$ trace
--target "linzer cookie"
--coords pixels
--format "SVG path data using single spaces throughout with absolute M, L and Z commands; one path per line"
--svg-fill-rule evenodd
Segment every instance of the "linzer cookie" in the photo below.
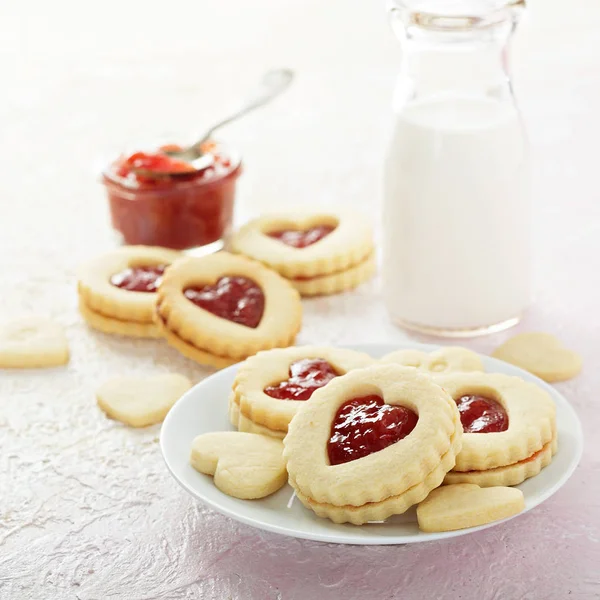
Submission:
M 322 388 L 335 378 L 357 368 L 362 368 L 373 364 L 374 360 L 366 354 L 349 350 L 317 346 L 305 346 L 282 349 L 277 349 L 261 352 L 247 359 L 239 369 L 234 381 L 229 410 L 230 420 L 239 430 L 266 434 L 281 438 L 285 436 L 290 422 L 298 410 L 312 395 L 318 389 Z
M 300 407 L 290 424 L 284 442 L 284 451 L 290 483 L 302 503 L 317 514 L 338 523 L 349 522 L 356 524 L 383 520 L 394 514 L 403 513 L 411 506 L 422 501 L 430 491 L 441 484 L 447 472 L 453 468 L 456 454 L 460 451 L 462 432 L 458 410 L 451 397 L 428 376 L 411 368 L 390 364 L 354 370 L 343 376 L 334 378 L 324 387 L 315 391 L 310 399 Z
M 243 257 L 222 252 L 200 258 L 183 258 L 170 267 L 159 285 L 155 319 L 168 343 L 193 360 L 220 368 L 240 361 L 261 350 L 292 345 L 301 325 L 302 308 L 298 293 L 285 279 L 259 263 Z
M 144 246 L 126 246 L 92 260 L 82 266 L 79 271 L 78 285 L 79 299 L 79 309 L 86 322 L 92 327 L 106 333 L 117 334 L 136 337 L 160 337 L 159 331 L 153 322 L 153 317 L 157 286 L 167 267 L 181 255 L 179 253 L 161 248 Z
M 445 477 L 445 484 L 472 483 L 483 487 L 516 485 L 537 474 L 550 463 L 557 449 L 557 436 L 554 404 L 548 394 L 536 385 L 518 378 L 500 374 L 472 373 L 452 373 L 437 376 L 433 379 L 451 395 L 458 407 L 464 432 L 462 450 L 457 457 L 455 468 Z
M 478 355 L 474 352 L 465 348 L 448 346 L 432 352 L 428 353 L 413 349 L 401 349 L 384 356 L 381 360 L 382 363 L 394 363 L 413 367 L 425 372 L 434 373 L 480 371 L 484 371 L 483 363 Z
M 243 254 L 260 261 L 280 273 L 303 295 L 307 296 L 338 293 L 355 287 L 369 279 L 375 271 L 375 254 L 372 230 L 368 220 L 357 214 L 346 212 L 342 213 L 288 213 L 265 215 L 250 222 L 233 235 L 231 242 L 232 251 Z

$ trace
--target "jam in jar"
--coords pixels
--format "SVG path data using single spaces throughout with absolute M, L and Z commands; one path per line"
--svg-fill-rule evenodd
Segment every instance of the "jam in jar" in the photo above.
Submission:
M 152 152 L 138 152 L 117 158 L 103 173 L 102 180 L 107 190 L 112 225 L 124 244 L 160 246 L 179 250 L 200 249 L 220 249 L 231 227 L 235 194 L 236 181 L 241 172 L 241 162 L 220 143 L 208 142 L 202 145 L 202 152 L 213 154 L 213 165 L 198 173 L 186 162 L 169 157 L 163 150 L 178 148 L 171 145 Z M 144 175 L 143 171 L 152 172 L 150 176 Z M 170 172 L 176 172 L 177 176 L 169 176 Z

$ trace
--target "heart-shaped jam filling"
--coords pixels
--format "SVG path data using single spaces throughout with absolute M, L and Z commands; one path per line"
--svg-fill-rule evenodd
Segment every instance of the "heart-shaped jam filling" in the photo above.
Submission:
M 114 286 L 128 291 L 145 292 L 151 293 L 156 292 L 167 265 L 157 265 L 153 266 L 147 266 L 131 267 L 113 275 L 110 279 L 110 283 Z
M 328 445 L 328 453 L 330 465 L 336 465 L 352 461 L 382 450 L 409 435 L 417 424 L 418 417 L 415 412 L 405 407 L 385 404 L 382 397 L 375 395 L 370 395 L 349 400 L 340 406 L 331 427 L 331 435 Z
M 335 228 L 335 226 L 325 225 L 318 225 L 305 230 L 293 230 L 289 229 L 270 232 L 268 236 L 276 239 L 289 246 L 296 248 L 304 248 L 313 244 L 319 241 L 331 233 Z
M 190 287 L 184 290 L 185 297 L 196 305 L 208 311 L 217 316 L 251 328 L 256 328 L 260 323 L 264 310 L 265 299 L 261 288 L 257 286 L 255 282 L 245 277 L 239 276 L 228 276 L 220 278 L 214 285 L 206 285 L 198 287 Z
M 465 433 L 482 433 L 501 432 L 507 430 L 508 426 L 508 416 L 503 406 L 498 402 L 492 399 L 477 395 L 465 395 L 455 400 L 460 414 L 462 426 Z
M 331 380 L 339 375 L 333 368 L 330 363 L 323 359 L 319 358 L 307 358 L 295 362 L 290 365 L 289 372 L 289 379 L 276 385 L 265 387 L 264 393 L 276 399 L 301 401 L 309 399 L 315 390 L 324 386 Z

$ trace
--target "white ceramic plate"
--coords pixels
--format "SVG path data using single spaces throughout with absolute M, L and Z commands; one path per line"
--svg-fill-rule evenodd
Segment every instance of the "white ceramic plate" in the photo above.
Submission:
M 395 516 L 383 523 L 372 523 L 361 526 L 340 525 L 318 517 L 306 508 L 295 498 L 292 488 L 287 485 L 271 496 L 261 500 L 248 501 L 232 498 L 219 491 L 214 485 L 211 477 L 196 472 L 188 463 L 192 440 L 200 433 L 233 429 L 228 419 L 227 410 L 228 397 L 238 365 L 234 365 L 215 374 L 197 385 L 183 396 L 170 411 L 162 427 L 160 441 L 164 458 L 168 468 L 176 480 L 192 495 L 221 513 L 239 521 L 260 529 L 294 537 L 333 543 L 360 544 L 400 544 L 442 539 L 462 535 L 499 524 L 499 522 L 479 527 L 444 533 L 425 533 L 418 530 L 414 507 L 403 515 Z M 581 425 L 575 412 L 565 398 L 549 385 L 523 370 L 498 360 L 482 356 L 487 371 L 519 376 L 535 383 L 548 391 L 556 403 L 559 449 L 551 464 L 538 475 L 518 486 L 524 493 L 527 512 L 551 496 L 568 480 L 580 460 L 583 442 Z M 349 346 L 352 349 L 368 353 L 374 357 L 380 357 L 399 348 L 413 348 L 430 351 L 438 346 L 410 343 L 402 345 L 368 344 Z

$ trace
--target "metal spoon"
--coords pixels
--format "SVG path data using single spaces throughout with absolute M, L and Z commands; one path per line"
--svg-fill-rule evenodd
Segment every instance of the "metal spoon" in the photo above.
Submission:
M 213 155 L 209 153 L 203 154 L 201 148 L 202 144 L 209 140 L 215 131 L 223 126 L 232 122 L 245 115 L 249 112 L 266 104 L 286 89 L 293 80 L 294 74 L 291 69 L 275 69 L 267 72 L 263 77 L 258 88 L 236 112 L 214 125 L 196 142 L 192 145 L 179 151 L 165 151 L 164 153 L 173 158 L 187 162 L 193 167 L 194 171 L 201 171 L 211 166 L 214 161 Z M 145 169 L 133 169 L 134 173 L 148 177 L 161 178 L 168 177 L 189 176 L 191 172 L 156 172 Z

